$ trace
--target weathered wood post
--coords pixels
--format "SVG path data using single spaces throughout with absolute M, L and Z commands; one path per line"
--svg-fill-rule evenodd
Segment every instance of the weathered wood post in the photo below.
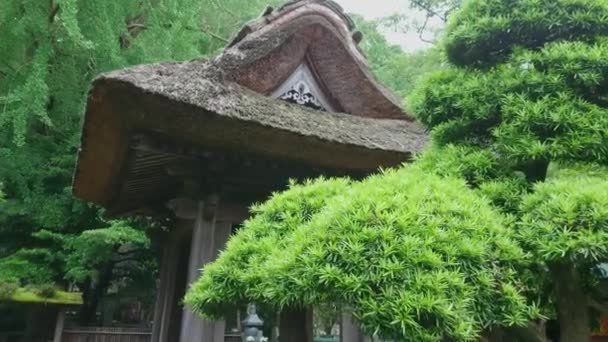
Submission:
M 231 232 L 231 224 L 228 222 L 220 222 L 218 219 L 219 201 L 219 196 L 215 195 L 211 195 L 206 197 L 204 201 L 199 202 L 192 238 L 192 242 L 189 261 L 187 283 L 191 284 L 199 277 L 201 269 L 208 263 L 214 260 L 217 255 L 219 250 L 224 246 Z M 224 342 L 225 321 L 210 321 L 204 320 L 194 314 L 190 308 L 185 307 L 183 311 L 180 337 L 180 341 L 185 342 L 195 341 L 216 342 Z
M 363 335 L 357 325 L 353 320 L 351 313 L 342 312 L 341 315 L 340 342 L 367 342 L 371 341 L 371 339 Z
M 56 326 L 55 325 L 54 337 L 53 342 L 61 342 L 62 335 L 63 333 L 66 314 L 65 310 L 67 310 L 63 307 L 61 307 L 57 315 Z
M 309 307 L 307 308 L 288 308 L 283 310 L 280 315 L 279 332 L 279 336 L 280 342 L 313 342 L 313 309 Z

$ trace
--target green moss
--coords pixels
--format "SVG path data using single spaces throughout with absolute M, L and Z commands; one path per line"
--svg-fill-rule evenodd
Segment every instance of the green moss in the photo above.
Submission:
M 10 296 L 4 297 L 0 297 L 0 302 L 16 302 L 21 303 L 44 304 L 73 305 L 79 305 L 83 304 L 82 297 L 82 293 L 74 292 L 55 291 L 52 297 L 45 298 L 36 292 L 38 291 L 27 288 L 17 288 Z

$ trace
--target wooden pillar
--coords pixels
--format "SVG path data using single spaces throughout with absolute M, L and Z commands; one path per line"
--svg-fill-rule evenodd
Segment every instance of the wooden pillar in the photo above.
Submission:
M 60 308 L 57 317 L 55 329 L 53 342 L 61 342 L 61 338 L 63 333 L 65 320 L 65 308 Z
M 184 254 L 189 252 L 189 246 L 184 244 L 185 241 L 189 242 L 190 232 L 193 220 L 182 217 L 168 237 L 162 248 L 162 255 L 160 267 L 159 287 L 155 306 L 154 321 L 151 342 L 160 342 L 175 341 L 179 333 L 179 326 L 181 322 L 181 311 L 179 303 L 182 298 L 186 281 L 186 274 L 188 258 L 184 260 Z
M 199 202 L 198 207 L 197 215 L 193 230 L 188 271 L 188 284 L 191 284 L 197 280 L 204 265 L 214 260 L 218 253 L 224 246 L 231 232 L 231 222 L 223 222 L 218 220 L 218 212 L 219 198 L 209 197 L 203 202 Z M 224 342 L 225 321 L 210 321 L 204 320 L 192 312 L 191 308 L 185 307 L 183 313 L 181 325 L 180 342 L 202 341 L 209 342 Z
M 369 338 L 364 336 L 361 332 L 357 324 L 353 319 L 351 314 L 342 312 L 341 317 L 341 325 L 340 332 L 341 342 L 369 342 L 372 340 Z
M 313 312 L 311 308 L 295 308 L 293 309 L 285 309 L 280 313 L 279 334 L 279 338 L 280 342 L 313 342 Z

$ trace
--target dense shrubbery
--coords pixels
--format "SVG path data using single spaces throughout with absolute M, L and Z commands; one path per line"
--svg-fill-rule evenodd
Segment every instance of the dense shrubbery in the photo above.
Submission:
M 458 66 L 490 66 L 509 58 L 514 49 L 521 47 L 528 49 L 538 49 L 551 42 L 572 40 L 592 42 L 599 36 L 608 36 L 608 2 L 604 0 L 518 0 L 514 1 L 496 0 L 475 0 L 464 2 L 462 9 L 450 21 L 444 43 L 449 61 Z
M 321 179 L 300 184 L 291 184 L 289 191 L 272 195 L 272 199 L 265 203 L 252 208 L 253 217 L 244 223 L 244 228 L 231 238 L 218 260 L 205 268 L 205 277 L 201 278 L 195 286 L 196 290 L 190 293 L 188 299 L 195 307 L 211 316 L 221 316 L 226 309 L 230 309 L 236 303 L 242 304 L 252 302 L 265 303 L 264 292 L 269 282 L 275 279 L 269 274 L 266 267 L 274 261 L 270 256 L 276 248 L 292 248 L 288 245 L 287 237 L 302 226 L 306 224 L 320 211 L 324 208 L 330 199 L 345 191 L 350 182 L 344 179 Z
M 608 165 L 608 2 L 604 0 L 510 1 L 486 1 L 470 0 L 454 17 L 447 30 L 445 44 L 448 59 L 456 66 L 429 77 L 411 98 L 411 107 L 421 121 L 430 128 L 440 156 L 452 153 L 451 159 L 471 186 L 515 219 L 520 245 L 533 256 L 540 269 L 549 270 L 546 277 L 537 277 L 554 291 L 538 289 L 539 293 L 554 301 L 563 341 L 585 341 L 590 333 L 589 303 L 593 302 L 599 279 L 598 263 L 608 261 L 606 213 L 606 190 L 608 183 L 605 171 L 589 166 L 593 164 Z
M 2 282 L 1 284 L 0 282 L 0 300 L 9 298 L 16 292 L 19 287 L 17 284 L 13 283 L 6 283 Z
M 517 265 L 525 261 L 524 254 L 514 241 L 507 221 L 465 186 L 464 182 L 451 178 L 442 179 L 412 166 L 398 171 L 390 171 L 350 185 L 344 180 L 323 180 L 295 186 L 255 209 L 255 215 L 230 242 L 226 250 L 215 263 L 208 267 L 187 296 L 187 302 L 202 314 L 219 315 L 221 306 L 250 301 L 275 304 L 278 308 L 319 303 L 335 303 L 347 305 L 366 332 L 387 338 L 421 341 L 435 341 L 447 338 L 462 341 L 473 340 L 485 326 L 524 324 L 537 314 L 534 307 L 527 304 L 521 285 L 515 277 Z
M 555 178 L 537 185 L 533 193 L 525 197 L 522 206 L 523 217 L 518 230 L 523 242 L 530 245 L 529 249 L 535 251 L 542 259 L 554 262 L 598 263 L 596 262 L 608 262 L 608 172 L 602 176 L 594 176 L 590 177 L 585 175 Z

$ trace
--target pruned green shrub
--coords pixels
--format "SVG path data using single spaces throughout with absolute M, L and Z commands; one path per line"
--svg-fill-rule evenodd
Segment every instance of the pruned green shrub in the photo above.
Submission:
M 198 308 L 205 308 L 205 314 L 212 317 L 221 317 L 223 313 L 238 304 L 242 305 L 252 302 L 263 304 L 265 299 L 259 295 L 264 291 L 268 282 L 273 280 L 265 266 L 272 252 L 278 248 L 290 248 L 285 237 L 311 220 L 313 216 L 325 207 L 328 200 L 345 191 L 350 182 L 345 179 L 321 179 L 301 184 L 291 183 L 288 191 L 274 194 L 268 202 L 251 207 L 252 218 L 246 221 L 243 228 L 229 240 L 225 248 L 215 262 L 205 267 L 204 276 L 197 282 L 195 291 L 190 292 L 188 300 Z
M 40 285 L 33 287 L 33 292 L 39 296 L 43 298 L 50 298 L 54 297 L 58 290 L 55 286 L 56 285 L 46 284 L 42 284 L 44 285 Z
M 534 266 L 519 269 L 519 276 L 545 305 L 544 313 L 557 313 L 562 341 L 582 341 L 589 338 L 592 321 L 589 315 L 589 306 L 598 290 L 598 263 L 603 262 L 606 228 L 602 218 L 603 190 L 607 185 L 606 174 L 598 176 L 596 171 L 579 165 L 608 165 L 608 0 L 468 0 L 463 3 L 462 10 L 453 15 L 445 33 L 443 44 L 451 67 L 428 77 L 410 97 L 410 108 L 431 132 L 437 153 L 430 158 L 423 156 L 421 162 L 436 160 L 437 174 L 447 173 L 440 168 L 446 167 L 467 180 L 470 186 L 514 220 L 520 245 L 533 257 Z M 577 171 L 564 171 L 575 164 Z
M 533 251 L 540 257 L 550 263 L 561 262 L 585 264 L 591 265 L 608 261 L 608 173 L 604 177 L 579 175 L 575 177 L 571 176 L 559 177 L 537 185 L 534 192 L 525 197 L 521 208 L 523 215 L 518 232 L 523 243 L 527 245 L 529 250 Z
M 572 40 L 593 41 L 598 36 L 608 36 L 608 2 L 603 0 L 471 0 L 464 2 L 462 9 L 453 15 L 449 23 L 444 43 L 448 58 L 454 64 L 460 66 L 490 66 L 507 59 L 516 47 L 523 47 L 529 49 L 537 49 L 550 42 Z
M 232 305 L 235 299 L 269 303 L 279 308 L 320 303 L 337 303 L 349 307 L 366 333 L 386 338 L 419 341 L 439 341 L 443 339 L 462 341 L 475 340 L 486 326 L 522 325 L 537 314 L 536 309 L 528 304 L 515 274 L 515 266 L 525 261 L 525 255 L 513 240 L 506 226 L 510 223 L 459 180 L 440 177 L 414 167 L 405 167 L 398 171 L 390 171 L 350 185 L 337 182 L 316 182 L 309 186 L 296 186 L 256 209 L 255 215 L 230 242 L 217 261 L 204 269 L 202 277 L 189 292 L 185 300 L 199 313 L 216 317 L 218 307 Z M 280 234 L 280 241 L 266 247 L 261 254 L 242 252 L 266 242 L 268 238 Z M 313 210 L 301 211 L 314 189 L 324 194 L 314 201 L 320 205 Z M 255 261 L 244 265 L 235 255 L 246 256 Z M 328 189 L 337 189 L 337 183 L 339 190 L 327 197 Z M 227 274 L 229 268 L 240 276 Z M 290 221 L 287 232 L 282 224 Z M 303 211 L 312 215 L 300 216 Z

